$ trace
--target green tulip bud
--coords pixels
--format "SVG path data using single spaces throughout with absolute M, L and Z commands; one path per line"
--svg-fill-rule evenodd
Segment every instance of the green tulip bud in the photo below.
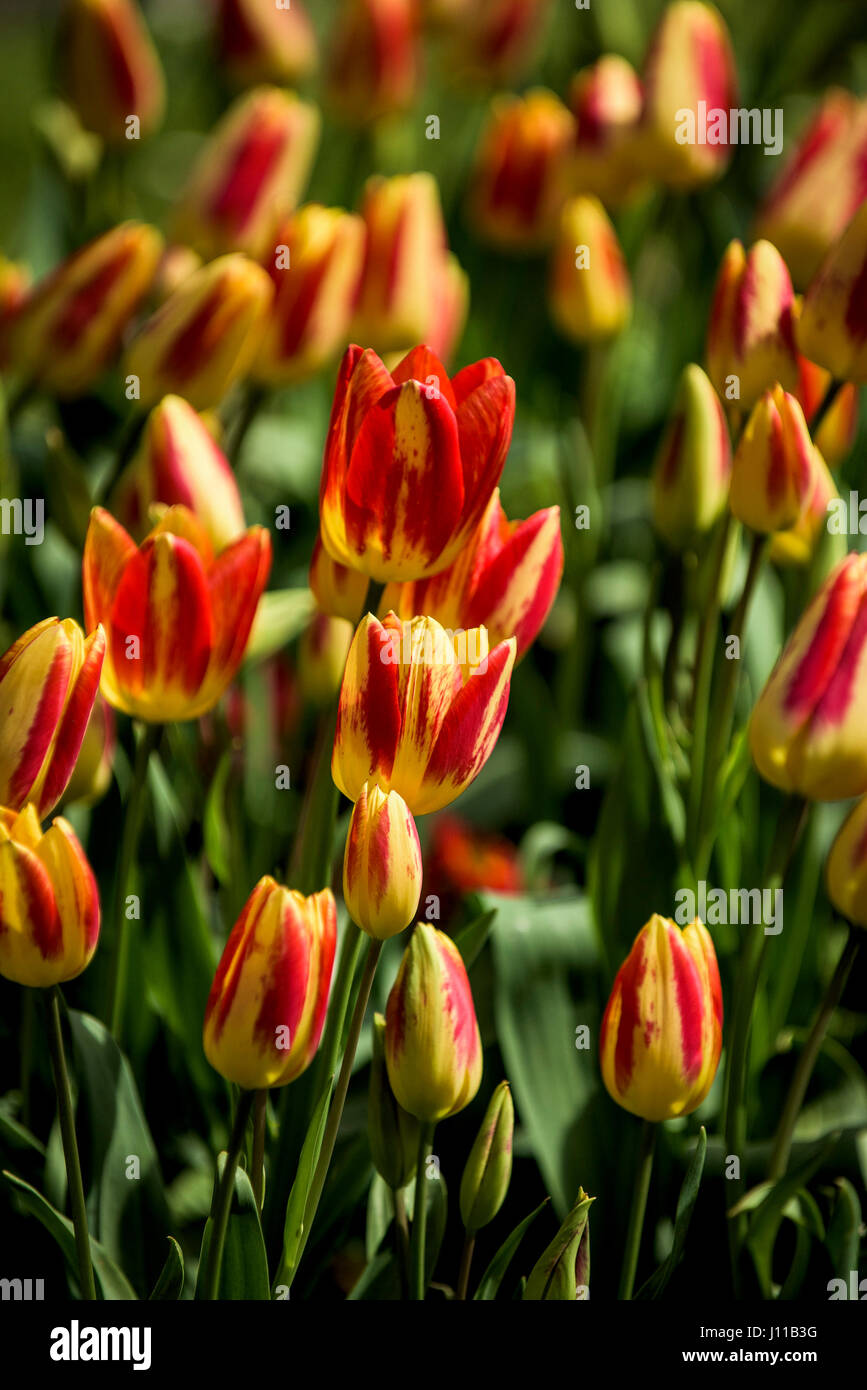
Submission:
M 511 1177 L 514 1122 L 514 1109 L 508 1082 L 503 1081 L 495 1090 L 488 1105 L 482 1125 L 471 1150 L 463 1174 L 460 1192 L 460 1207 L 463 1223 L 468 1233 L 473 1234 L 486 1225 L 495 1217 L 505 1198 Z

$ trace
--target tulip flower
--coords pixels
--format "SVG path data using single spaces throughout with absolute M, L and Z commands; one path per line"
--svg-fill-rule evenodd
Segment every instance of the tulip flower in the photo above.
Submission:
M 298 1077 L 314 1058 L 324 1025 L 336 943 L 336 904 L 329 888 L 308 897 L 265 876 L 257 883 L 229 937 L 216 970 L 205 1013 L 203 1037 L 205 1053 L 212 1067 L 228 1080 L 250 1090 L 282 1086 Z
M 453 814 L 445 814 L 435 819 L 426 875 L 431 887 L 435 886 L 441 901 L 482 890 L 490 890 L 504 895 L 521 893 L 526 888 L 518 850 L 507 838 L 478 829 Z
M 275 232 L 276 253 L 265 264 L 274 285 L 274 300 L 266 321 L 251 375 L 269 385 L 289 384 L 314 375 L 347 345 L 349 325 L 357 297 L 363 261 L 365 233 L 360 217 L 312 203 L 302 208 Z
M 449 566 L 478 526 L 502 471 L 511 438 L 514 409 L 514 384 L 494 358 L 470 365 L 451 378 L 429 348 L 414 348 L 390 374 L 375 352 L 352 345 L 344 356 L 335 392 L 320 484 L 321 541 L 333 559 L 381 581 L 421 579 Z
M 141 403 L 150 406 L 172 392 L 183 395 L 195 409 L 206 409 L 218 404 L 231 385 L 246 374 L 254 358 L 273 291 L 267 272 L 241 254 L 220 257 L 187 277 L 144 325 L 128 348 L 125 371 L 139 380 Z
M 298 672 L 301 689 L 308 700 L 317 705 L 331 705 L 339 692 L 348 653 L 354 632 L 354 624 L 341 617 L 332 617 L 317 611 L 303 634 L 299 645 L 298 660 Z
M 93 706 L 74 768 L 65 792 L 65 803 L 80 802 L 88 806 L 98 802 L 105 794 L 110 784 L 116 743 L 116 729 L 114 715 L 111 708 L 102 695 L 98 694 Z
M 805 288 L 867 195 L 867 102 L 842 89 L 832 88 L 824 94 L 797 142 L 790 158 L 772 183 L 757 213 L 756 235 L 767 238 L 782 252 L 797 286 Z
M 0 806 L 0 976 L 26 986 L 45 988 L 73 979 L 85 969 L 96 950 L 101 915 L 96 883 L 86 856 L 70 824 L 59 816 L 43 834 L 38 811 L 31 802 L 19 811 Z
M 834 468 L 850 454 L 856 436 L 858 413 L 858 389 L 852 382 L 841 386 L 814 433 L 814 442 L 829 467 Z M 831 374 L 800 356 L 799 361 L 799 380 L 796 394 L 804 413 L 806 423 L 810 427 L 832 384 Z
M 798 346 L 804 355 L 839 379 L 862 383 L 867 381 L 867 297 L 863 291 L 867 274 L 867 201 L 859 209 L 835 246 L 831 249 L 805 295 L 798 325 Z
M 66 93 L 83 126 L 99 135 L 107 144 L 119 146 L 152 132 L 161 124 L 165 103 L 165 87 L 162 68 L 136 0 L 67 0 L 58 50 L 64 68 Z M 131 124 L 129 118 L 137 117 L 138 126 Z
M 631 290 L 628 272 L 614 228 L 598 199 L 587 195 L 569 199 L 562 210 L 559 230 L 552 257 L 548 292 L 550 309 L 555 324 L 564 336 L 577 343 L 601 341 L 613 337 L 624 328 L 631 314 Z
M 619 55 L 607 54 L 577 73 L 570 84 L 568 103 L 575 120 L 575 138 L 569 159 L 568 182 L 573 193 L 591 193 L 610 206 L 624 202 L 634 193 L 644 177 L 637 148 L 636 133 L 643 106 L 643 91 L 641 81 L 629 62 Z
M 487 1108 L 480 1130 L 475 1140 L 463 1172 L 460 1190 L 460 1207 L 462 1221 L 467 1232 L 473 1234 L 491 1222 L 497 1214 L 507 1194 L 512 1170 L 512 1149 L 514 1125 L 514 1109 L 508 1082 L 503 1081 L 495 1090 Z
M 406 804 L 396 791 L 385 792 L 375 783 L 364 783 L 354 806 L 346 843 L 343 871 L 344 900 L 351 918 L 367 935 L 384 941 L 404 930 L 414 918 L 420 898 L 422 883 L 422 857 L 415 822 Z
M 53 617 L 45 619 L 26 631 L 0 659 L 0 706 L 3 734 L 0 744 L 0 805 L 16 811 L 31 802 L 42 820 L 60 800 L 72 774 L 98 690 L 106 646 L 105 633 L 95 625 L 87 638 L 74 620 Z
M 575 123 L 571 113 L 552 92 L 537 87 L 520 97 L 511 95 L 495 97 L 481 138 L 471 182 L 470 215 L 480 238 L 507 250 L 533 250 L 548 244 L 553 237 L 563 189 L 566 155 L 574 139 Z
M 460 77 L 493 88 L 508 87 L 524 72 L 530 68 L 551 7 L 550 0 L 464 0 L 452 22 L 453 45 L 449 57 L 449 68 L 455 70 Z M 450 0 L 432 0 L 435 5 L 448 6 Z
M 707 357 L 709 377 L 723 400 L 737 400 L 742 409 L 749 410 L 762 393 L 778 382 L 787 390 L 794 390 L 798 383 L 799 363 L 795 340 L 795 298 L 788 270 L 776 249 L 769 242 L 756 242 L 747 253 L 739 240 L 732 241 L 725 252 L 717 278 L 709 320 L 707 340 Z M 737 395 L 733 394 L 730 378 L 737 377 Z
M 309 574 L 309 585 L 318 606 L 323 613 L 335 618 L 342 618 L 356 625 L 362 613 L 370 582 L 366 575 L 355 569 L 332 560 L 318 534 L 314 545 Z
M 452 629 L 486 627 L 491 644 L 514 636 L 519 659 L 529 647 L 545 622 L 558 591 L 564 565 L 559 506 L 543 509 L 521 522 L 509 522 L 499 502 L 499 489 L 495 489 L 479 526 L 451 566 L 428 579 L 387 586 L 382 603 L 386 612 L 390 606 L 404 620 L 421 613 Z
M 328 78 L 330 100 L 336 110 L 348 120 L 362 124 L 367 124 L 410 107 L 415 97 L 419 73 L 419 56 L 417 38 L 416 0 L 346 0 L 340 10 L 332 37 Z
M 123 332 L 151 285 L 162 252 L 162 239 L 156 229 L 141 223 L 127 221 L 81 248 L 37 284 L 17 313 L 11 332 L 10 356 L 15 367 L 25 376 L 47 390 L 66 398 L 82 394 L 95 383 L 119 348 Z
M 655 913 L 639 932 L 626 959 L 617 974 L 601 1025 L 600 1052 L 603 1082 L 612 1098 L 627 1111 L 653 1123 L 692 1113 L 706 1097 L 715 1078 L 721 1051 L 723 1005 L 717 961 L 711 936 L 699 919 L 681 930 L 674 922 Z
M 641 151 L 648 171 L 673 188 L 689 189 L 720 177 L 731 157 L 727 129 L 718 143 L 711 112 L 723 111 L 727 122 L 730 110 L 738 107 L 736 71 L 729 32 L 717 8 L 697 0 L 678 0 L 666 6 L 651 39 L 643 72 L 645 97 L 641 125 Z M 702 124 L 702 112 L 711 116 L 707 131 Z M 684 121 L 692 117 L 693 129 Z
M 777 385 L 772 390 L 766 391 L 753 408 L 736 449 L 732 466 L 730 502 L 732 514 L 755 532 L 768 533 L 788 529 L 796 524 L 813 498 L 816 482 L 814 463 L 815 451 L 800 406 L 795 398 Z
M 835 909 L 850 922 L 860 927 L 867 928 L 867 797 L 862 797 L 854 807 L 839 830 L 831 847 L 826 864 L 825 872 L 828 894 Z
M 682 373 L 673 410 L 657 453 L 652 478 L 652 505 L 654 525 L 659 533 L 674 550 L 682 550 L 694 545 L 709 532 L 726 507 L 731 473 L 731 448 L 725 415 L 717 395 L 707 376 L 696 364 L 689 364 Z
M 797 522 L 791 528 L 774 532 L 768 554 L 775 564 L 786 566 L 795 565 L 807 565 L 813 557 L 822 537 L 827 533 L 829 516 L 828 508 L 832 500 L 838 497 L 836 485 L 819 449 L 814 446 L 812 456 L 813 489 L 811 497 Z
M 374 1016 L 373 1041 L 368 1107 L 368 1134 L 373 1165 L 388 1186 L 397 1191 L 408 1184 L 414 1173 L 419 1142 L 418 1121 L 399 1105 L 390 1089 L 385 1061 L 385 1017 L 377 1012 Z
M 493 749 L 504 720 L 515 653 L 514 637 L 488 652 L 484 628 L 451 635 L 433 619 L 419 617 L 403 625 L 393 613 L 382 622 L 369 613 L 358 626 L 348 658 L 339 703 L 331 772 L 341 792 L 356 802 L 366 781 L 375 780 L 384 792 L 397 791 L 415 816 L 444 808 L 477 776 Z
M 245 524 L 240 495 L 230 465 L 204 421 L 182 397 L 168 395 L 150 413 L 137 455 L 119 480 L 111 508 L 112 512 L 138 540 L 150 529 L 149 514 L 154 504 L 183 505 L 197 516 L 216 552 L 220 551 L 244 534 Z
M 319 139 L 319 116 L 317 110 L 293 94 L 274 87 L 263 86 L 250 91 L 236 101 L 207 140 L 195 164 L 177 208 L 174 221 L 175 238 L 193 247 L 206 258 L 230 251 L 242 251 L 259 260 L 273 252 L 275 227 L 295 208 L 306 184 Z
M 748 739 L 756 767 L 763 778 L 779 788 L 819 801 L 847 799 L 867 792 L 867 580 L 867 556 L 852 553 L 833 570 L 793 631 L 752 712 Z
M 415 927 L 405 952 L 386 1007 L 385 1054 L 390 1087 L 400 1105 L 423 1124 L 430 1124 L 461 1111 L 474 1097 L 480 1084 L 483 1066 L 481 1041 L 466 970 L 458 948 L 446 934 L 421 921 Z
M 85 613 L 91 626 L 101 621 L 106 631 L 106 655 L 102 675 L 102 692 L 113 707 L 152 723 L 194 719 L 213 708 L 238 671 L 271 563 L 271 539 L 263 527 L 253 527 L 215 558 L 204 528 L 185 507 L 169 507 L 139 548 L 109 512 L 94 507 L 86 538 L 82 566 Z
M 217 45 L 220 62 L 234 82 L 241 86 L 270 82 L 292 86 L 315 70 L 317 63 L 317 47 L 315 31 L 301 0 L 291 0 L 291 5 L 279 5 L 273 0 L 218 0 L 217 17 Z
M 527 1280 L 522 1297 L 524 1301 L 568 1301 L 585 1300 L 589 1297 L 590 1247 L 589 1211 L 594 1199 L 579 1188 L 576 1201 L 554 1238 L 535 1265 Z

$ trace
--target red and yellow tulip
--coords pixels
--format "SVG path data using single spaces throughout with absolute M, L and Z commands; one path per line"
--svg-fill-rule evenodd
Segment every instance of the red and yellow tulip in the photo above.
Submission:
M 149 134 L 161 124 L 165 103 L 165 86 L 162 68 L 136 0 L 68 0 L 63 16 L 61 37 L 58 47 L 64 71 L 64 88 L 84 127 L 97 134 L 110 145 L 122 146 L 130 139 Z M 127 118 L 137 116 L 140 130 L 131 136 Z
M 861 383 L 867 381 L 867 299 L 864 288 L 867 277 L 867 201 L 860 207 L 838 241 L 829 252 L 805 294 L 798 326 L 798 346 L 804 355 L 839 379 Z
M 816 485 L 815 452 L 801 408 L 796 398 L 777 385 L 762 395 L 753 408 L 735 452 L 731 477 L 730 504 L 733 515 L 755 532 L 766 533 L 786 530 L 796 525 L 813 498 Z
M 813 557 L 823 535 L 827 532 L 829 516 L 828 509 L 830 502 L 838 496 L 836 485 L 819 449 L 814 447 L 812 469 L 814 481 L 812 495 L 798 521 L 789 529 L 774 532 L 768 554 L 774 563 L 783 566 L 806 566 Z
M 414 100 L 418 83 L 420 65 L 417 35 L 417 0 L 346 0 L 340 9 L 332 36 L 328 67 L 328 87 L 331 104 L 347 120 L 366 125 L 408 108 Z
M 632 296 L 629 274 L 615 230 L 598 198 L 583 195 L 569 199 L 562 209 L 559 228 L 551 259 L 548 292 L 549 306 L 555 325 L 565 337 L 580 344 L 607 340 L 621 332 L 631 316 Z
M 341 564 L 332 559 L 322 543 L 321 536 L 316 537 L 309 572 L 309 586 L 321 612 L 335 618 L 342 618 L 356 625 L 362 613 L 369 586 L 368 576 L 360 571 Z
M 350 917 L 368 935 L 379 940 L 385 940 L 403 931 L 415 917 L 422 888 L 422 857 L 415 822 L 406 804 L 396 791 L 384 792 L 375 782 L 363 784 L 354 806 L 345 848 L 343 871 L 344 898 Z
M 221 63 L 233 81 L 242 87 L 267 82 L 292 86 L 315 70 L 317 63 L 317 45 L 315 31 L 301 0 L 292 0 L 290 5 L 275 4 L 275 0 L 218 0 L 216 21 L 218 53 Z
M 727 504 L 731 474 L 731 447 L 727 423 L 719 398 L 705 373 L 696 364 L 689 364 L 682 373 L 674 406 L 656 456 L 652 478 L 652 505 L 654 525 L 659 533 L 674 550 L 681 550 L 693 545 L 712 528 Z
M 758 241 L 747 252 L 741 242 L 734 239 L 727 248 L 718 273 L 708 325 L 706 350 L 709 376 L 722 400 L 732 400 L 743 410 L 749 410 L 762 393 L 779 382 L 786 390 L 795 390 L 799 377 L 799 363 L 795 340 L 796 302 L 788 270 L 777 250 L 767 241 Z M 737 395 L 732 394 L 729 378 L 737 377 Z
M 575 136 L 574 117 L 555 94 L 538 87 L 521 96 L 505 95 L 494 99 L 487 124 L 481 138 L 471 182 L 470 216 L 481 238 L 504 249 L 520 251 L 542 248 L 552 240 L 563 192 L 566 157 Z
M 814 442 L 830 468 L 836 468 L 850 453 L 856 436 L 858 420 L 858 389 L 852 382 L 842 385 L 822 418 L 814 435 Z M 799 359 L 799 381 L 796 394 L 803 410 L 806 423 L 810 426 L 832 385 L 831 374 L 802 356 Z
M 849 922 L 867 929 L 867 797 L 862 797 L 854 807 L 837 833 L 828 856 L 825 871 L 828 894 L 833 905 Z
M 576 74 L 569 88 L 568 103 L 575 120 L 575 138 L 568 162 L 567 177 L 571 192 L 593 194 L 611 207 L 629 200 L 644 179 L 636 136 L 643 105 L 643 89 L 640 79 L 629 62 L 619 55 L 607 54 Z

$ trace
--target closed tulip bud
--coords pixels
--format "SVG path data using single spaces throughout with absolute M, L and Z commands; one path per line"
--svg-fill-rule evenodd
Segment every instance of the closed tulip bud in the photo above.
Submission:
M 337 382 L 325 450 L 320 488 L 320 526 L 323 545 L 334 560 L 380 581 L 417 579 L 439 572 L 452 563 L 478 526 L 500 477 L 511 438 L 515 401 L 514 383 L 495 359 L 486 359 L 463 369 L 452 379 L 429 348 L 415 348 L 390 373 L 375 352 L 352 345 L 344 356 Z
M 197 516 L 215 551 L 221 551 L 244 534 L 246 528 L 240 496 L 230 465 L 204 421 L 182 397 L 169 395 L 150 413 L 139 450 L 118 483 L 111 510 L 138 541 L 150 530 L 150 513 L 154 504 L 183 505 Z
M 298 1077 L 311 1062 L 318 1047 L 325 1019 L 336 943 L 336 905 L 330 888 L 306 897 L 266 876 L 257 883 L 230 935 L 217 968 L 205 1012 L 203 1039 L 208 1062 L 225 1078 L 248 1090 L 283 1086 Z
M 110 785 L 116 744 L 116 728 L 114 714 L 102 695 L 98 694 L 93 706 L 76 763 L 64 795 L 65 803 L 80 802 L 87 805 L 95 804 L 104 796 Z
M 449 57 L 450 70 L 454 69 L 461 78 L 492 88 L 507 87 L 532 65 L 551 6 L 549 0 L 475 0 L 464 0 L 453 22 L 454 45 Z M 448 0 L 433 0 L 433 4 L 448 4 Z
M 776 249 L 769 242 L 756 242 L 747 253 L 740 241 L 733 240 L 726 250 L 718 273 L 708 325 L 707 346 L 708 374 L 722 400 L 736 399 L 743 410 L 749 410 L 762 393 L 778 382 L 787 390 L 794 390 L 798 384 L 799 364 L 795 340 L 796 303 L 788 269 Z M 737 377 L 737 396 L 731 391 L 731 377 Z
M 823 536 L 827 534 L 829 517 L 828 506 L 838 495 L 834 480 L 819 450 L 814 445 L 812 470 L 814 479 L 812 495 L 800 517 L 793 527 L 775 532 L 771 539 L 769 555 L 774 564 L 784 566 L 805 566 L 811 561 Z
M 697 0 L 677 0 L 666 7 L 651 39 L 643 71 L 645 99 L 641 125 L 641 150 L 648 172 L 673 188 L 686 189 L 696 187 L 722 176 L 731 154 L 727 126 L 730 111 L 738 106 L 736 70 L 729 32 L 717 8 Z M 726 125 L 721 131 L 714 122 L 714 113 L 723 112 Z
M 836 835 L 826 862 L 825 875 L 829 897 L 836 910 L 850 922 L 867 929 L 867 797 L 863 797 L 854 807 Z
M 348 120 L 364 125 L 411 107 L 415 96 L 419 75 L 416 0 L 346 0 L 340 11 L 332 39 L 328 78 L 330 99 L 337 111 Z
M 47 832 L 42 832 L 37 808 L 30 802 L 19 812 L 0 806 L 0 976 L 30 987 L 45 988 L 76 978 L 89 964 L 97 945 L 100 921 L 99 901 L 96 883 L 86 856 L 71 826 L 61 817 L 56 818 Z
M 867 379 L 867 297 L 863 291 L 867 274 L 867 201 L 865 201 L 825 259 L 806 292 L 798 325 L 798 346 L 804 355 L 839 379 L 864 383 Z
M 792 154 L 769 189 L 757 213 L 756 234 L 769 239 L 783 254 L 798 288 L 805 288 L 867 195 L 867 101 L 835 87 L 826 92 L 800 136 Z
M 489 119 L 481 138 L 471 182 L 470 214 L 479 236 L 501 248 L 520 251 L 545 247 L 553 237 L 562 192 L 566 157 L 574 138 L 575 124 L 571 113 L 552 92 L 537 87 L 522 96 L 498 96 L 492 103 Z
M 851 553 L 832 571 L 795 628 L 753 710 L 749 728 L 749 740 L 754 761 L 762 777 L 779 788 L 819 801 L 841 800 L 867 793 L 867 556 Z
M 602 341 L 617 335 L 626 325 L 631 315 L 632 298 L 629 275 L 615 231 L 602 205 L 595 197 L 579 196 L 569 200 L 562 210 L 559 230 L 552 257 L 548 293 L 550 309 L 555 325 L 565 337 L 577 343 Z
M 656 456 L 652 479 L 652 507 L 654 524 L 659 534 L 675 550 L 687 549 L 709 532 L 726 507 L 731 473 L 731 447 L 726 419 L 718 397 L 706 374 L 694 363 L 683 370 L 673 410 Z
M 854 443 L 858 419 L 858 389 L 852 382 L 841 386 L 814 433 L 814 443 L 829 467 L 834 468 L 848 456 Z M 811 425 L 832 384 L 831 374 L 801 356 L 799 360 L 799 382 L 796 395 L 802 407 L 807 425 Z
M 377 1012 L 374 1016 L 373 1039 L 368 1106 L 368 1136 L 373 1164 L 382 1179 L 394 1190 L 399 1190 L 408 1184 L 414 1174 L 419 1142 L 419 1122 L 400 1106 L 390 1088 L 385 1060 L 385 1018 Z
M 165 103 L 165 85 L 161 66 L 136 0 L 69 0 L 64 15 L 59 48 L 65 72 L 65 90 L 84 127 L 100 136 L 108 144 L 123 147 L 127 141 L 152 133 L 162 122 Z M 130 117 L 137 118 L 137 124 L 130 123 Z
M 387 587 L 382 604 L 386 612 L 390 606 L 403 620 L 422 613 L 453 630 L 486 627 L 491 645 L 514 636 L 518 660 L 534 641 L 546 619 L 557 593 L 564 568 L 559 506 L 543 509 L 523 521 L 509 522 L 500 504 L 499 489 L 495 489 L 479 527 L 451 566 L 430 578 Z
M 347 347 L 349 325 L 357 297 L 364 252 L 364 225 L 358 216 L 312 203 L 302 208 L 275 232 L 275 249 L 265 263 L 274 285 L 275 294 L 252 371 L 254 378 L 269 385 L 289 384 L 312 376 L 328 363 L 338 351 Z
M 569 92 L 568 103 L 575 120 L 575 138 L 570 157 L 567 174 L 569 186 L 575 193 L 591 193 L 609 205 L 617 205 L 628 200 L 645 178 L 641 165 L 636 135 L 643 104 L 642 82 L 629 62 L 618 55 L 606 54 L 590 66 L 584 68 L 573 78 Z
M 555 1237 L 532 1270 L 523 1292 L 523 1301 L 567 1301 L 586 1300 L 589 1296 L 590 1250 L 589 1213 L 593 1200 L 580 1187 L 577 1200 Z
M 139 547 L 107 510 L 94 507 L 85 543 L 82 569 L 85 613 L 91 626 L 101 621 L 106 633 L 106 654 L 102 674 L 102 693 L 114 708 L 152 723 L 195 719 L 214 707 L 240 668 L 256 611 L 270 571 L 271 547 L 268 531 L 254 526 L 216 557 L 202 524 L 183 506 L 170 507 Z
M 795 398 L 778 386 L 766 391 L 753 408 L 735 452 L 732 468 L 730 503 L 732 514 L 756 533 L 767 533 L 790 529 L 797 523 L 812 500 L 815 488 L 815 451 L 800 406 Z
M 357 570 L 333 561 L 318 535 L 314 547 L 309 574 L 309 585 L 318 606 L 322 613 L 335 618 L 342 618 L 356 625 L 363 610 L 370 582 L 366 575 Z
M 204 410 L 216 405 L 235 382 L 247 374 L 256 353 L 274 289 L 265 270 L 239 253 L 218 258 L 187 277 L 142 327 L 128 349 L 125 372 L 138 379 L 142 405 L 156 404 L 163 396 L 175 393 L 183 396 L 195 409 Z
M 449 805 L 478 774 L 495 746 L 505 715 L 515 650 L 514 638 L 488 651 L 484 628 L 451 635 L 433 619 L 418 617 L 404 624 L 391 612 L 382 623 L 370 613 L 360 623 L 349 652 L 339 703 L 332 766 L 333 779 L 343 793 L 356 802 L 368 780 L 376 781 L 384 792 L 398 791 L 414 815 L 426 814 Z
M 404 930 L 415 917 L 422 888 L 422 857 L 415 822 L 406 804 L 396 791 L 385 792 L 375 783 L 365 782 L 354 805 L 346 843 L 343 871 L 344 898 L 350 917 L 367 935 L 379 940 L 386 940 Z
M 298 660 L 298 672 L 301 688 L 306 698 L 316 705 L 331 705 L 339 692 L 347 657 L 354 631 L 354 624 L 341 617 L 332 617 L 322 613 L 315 613 L 300 641 Z
M 105 633 L 97 625 L 87 638 L 73 619 L 46 618 L 23 634 L 0 659 L 0 707 L 3 717 L 3 737 L 0 741 L 0 805 L 16 811 L 31 802 L 42 820 L 61 799 L 76 763 L 99 686 L 106 646 Z
M 15 368 L 45 389 L 64 397 L 83 394 L 101 375 L 120 346 L 122 334 L 150 288 L 162 250 L 162 239 L 156 230 L 142 223 L 126 222 L 81 248 L 35 286 L 16 316 L 11 334 L 10 355 Z
M 415 927 L 405 951 L 386 1008 L 385 1054 L 390 1085 L 400 1105 L 423 1124 L 433 1123 L 461 1111 L 474 1097 L 480 1084 L 483 1064 L 481 1041 L 466 969 L 458 948 L 448 935 L 421 921 Z
M 317 47 L 315 31 L 301 0 L 292 0 L 290 5 L 275 4 L 275 0 L 218 0 L 217 17 L 217 45 L 220 61 L 232 80 L 240 86 L 249 86 L 263 81 L 292 86 L 315 70 L 317 63 Z
M 259 260 L 272 252 L 275 226 L 295 208 L 306 184 L 319 139 L 318 110 L 287 91 L 268 86 L 255 89 L 236 101 L 207 140 L 197 160 L 177 208 L 174 223 L 175 237 L 208 258 L 229 251 L 242 251 Z
M 601 1026 L 600 1052 L 603 1081 L 611 1097 L 627 1111 L 649 1121 L 657 1122 L 692 1113 L 707 1096 L 716 1074 L 721 1050 L 723 1005 L 717 961 L 711 936 L 698 919 L 682 930 L 672 921 L 655 913 L 636 937 L 628 957 L 618 971 Z
M 495 1090 L 465 1166 L 460 1189 L 460 1206 L 462 1221 L 467 1232 L 473 1234 L 491 1222 L 497 1214 L 506 1196 L 511 1178 L 514 1122 L 514 1109 L 508 1082 L 503 1081 Z

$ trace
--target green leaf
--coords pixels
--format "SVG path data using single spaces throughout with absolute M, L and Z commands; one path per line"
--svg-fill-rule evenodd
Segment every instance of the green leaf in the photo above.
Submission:
M 11 1107 L 9 1101 L 5 1099 L 0 1102 L 0 1137 L 13 1149 L 31 1149 L 43 1157 L 47 1149 L 43 1142 L 27 1128 L 18 1121 L 11 1112 Z
M 379 1250 L 394 1219 L 394 1201 L 391 1189 L 378 1173 L 374 1173 L 368 1196 L 366 1223 L 365 1248 L 368 1260 L 372 1260 Z
M 300 588 L 267 592 L 261 598 L 245 652 L 245 664 L 260 661 L 282 649 L 306 627 L 312 617 L 314 609 L 313 598 L 309 588 Z
M 683 1256 L 687 1235 L 702 1179 L 707 1147 L 707 1138 L 704 1126 L 702 1126 L 680 1190 L 676 1211 L 673 1241 L 669 1255 L 638 1291 L 635 1299 L 657 1299 L 665 1289 L 673 1273 Z
M 730 1212 L 730 1216 L 751 1209 L 759 1192 L 761 1198 L 751 1216 L 747 1233 L 747 1244 L 753 1259 L 763 1297 L 773 1298 L 773 1252 L 780 1226 L 786 1216 L 800 1224 L 807 1222 L 815 1228 L 815 1218 L 810 1206 L 802 1206 L 800 1202 L 790 1205 L 795 1197 L 815 1208 L 815 1202 L 806 1191 L 807 1184 L 835 1147 L 838 1139 L 836 1135 L 816 1152 L 802 1167 L 773 1184 L 761 1184 L 759 1189 L 747 1194 Z
M 333 1075 L 328 1081 L 314 1109 L 301 1151 L 298 1167 L 288 1200 L 284 1225 L 283 1248 L 280 1264 L 274 1283 L 291 1286 L 297 1266 L 299 1247 L 304 1231 L 304 1214 L 321 1148 L 330 1105 Z
M 225 884 L 231 881 L 231 863 L 230 832 L 225 803 L 227 781 L 232 765 L 232 749 L 227 749 L 221 757 L 207 794 L 203 819 L 203 832 L 205 851 L 210 865 L 219 883 Z
M 1 1176 L 13 1190 L 24 1209 L 39 1220 L 59 1246 L 71 1273 L 78 1279 L 78 1261 L 73 1223 L 48 1202 L 36 1189 L 10 1172 L 4 1171 Z M 95 1278 L 103 1299 L 107 1301 L 136 1301 L 138 1296 L 121 1269 L 116 1265 L 101 1244 L 90 1235 L 91 1256 Z
M 184 1263 L 182 1251 L 178 1243 L 173 1237 L 169 1236 L 169 1252 L 162 1270 L 153 1290 L 150 1295 L 150 1301 L 175 1301 L 181 1299 L 184 1283 Z
M 400 1272 L 392 1251 L 382 1251 L 370 1261 L 347 1297 L 349 1301 L 399 1301 L 401 1297 L 401 1287 Z
M 491 908 L 478 915 L 455 935 L 454 940 L 462 956 L 465 967 L 469 971 L 482 950 L 497 916 L 497 908 Z
M 228 1222 L 224 1247 L 218 1295 L 220 1300 L 241 1301 L 271 1301 L 267 1258 L 258 1208 L 249 1178 L 245 1170 L 238 1165 L 235 1174 L 233 1200 Z M 209 1217 L 205 1226 L 198 1268 L 199 1272 L 195 1296 L 198 1301 L 204 1298 L 203 1273 L 207 1268 L 213 1231 L 213 1218 Z M 216 1184 L 221 1180 L 227 1157 L 225 1150 L 218 1157 Z
M 509 1266 L 530 1226 L 539 1214 L 548 1204 L 551 1199 L 545 1198 L 539 1206 L 519 1223 L 496 1252 L 484 1273 L 474 1295 L 474 1301 L 491 1301 L 495 1299 Z
M 825 1241 L 831 1260 L 835 1276 L 848 1282 L 850 1271 L 858 1268 L 861 1223 L 862 1218 L 860 1201 L 856 1189 L 848 1179 L 841 1177 L 835 1181 L 834 1200 Z

